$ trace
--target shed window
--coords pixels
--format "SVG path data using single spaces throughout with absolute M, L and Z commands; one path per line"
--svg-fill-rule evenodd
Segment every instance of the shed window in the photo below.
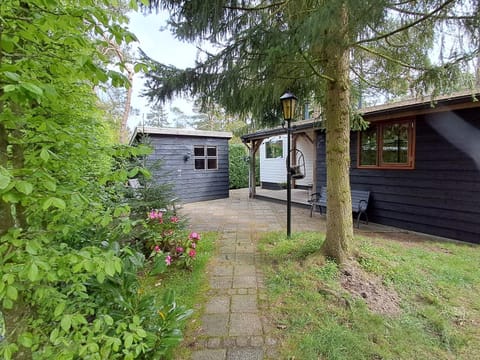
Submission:
M 266 158 L 272 158 L 270 159 L 278 158 L 282 158 L 283 156 L 283 141 L 281 140 L 270 140 L 265 143 L 265 150 Z
M 414 165 L 414 138 L 415 120 L 403 120 L 401 121 L 371 124 L 368 129 L 359 133 L 359 153 L 358 163 L 360 168 L 379 168 L 402 169 L 413 169 Z
M 194 164 L 196 170 L 218 170 L 217 146 L 194 146 Z

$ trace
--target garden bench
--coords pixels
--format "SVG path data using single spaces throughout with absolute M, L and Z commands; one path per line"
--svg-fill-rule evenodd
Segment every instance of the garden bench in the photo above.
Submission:
M 363 213 L 366 220 L 366 224 L 368 224 L 368 217 L 366 212 L 368 207 L 370 193 L 369 191 L 355 190 L 351 190 L 352 208 L 352 213 L 357 214 L 357 228 L 359 228 L 360 218 Z M 327 208 L 327 188 L 323 185 L 320 190 L 322 191 L 311 194 L 311 198 L 308 202 L 311 204 L 311 208 L 310 217 L 312 217 L 316 206 L 319 208 L 320 214 L 322 214 L 322 208 Z

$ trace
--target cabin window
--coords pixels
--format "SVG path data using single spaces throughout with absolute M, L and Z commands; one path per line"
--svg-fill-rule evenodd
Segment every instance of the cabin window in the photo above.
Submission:
M 283 140 L 270 140 L 265 143 L 265 150 L 266 158 L 268 159 L 283 158 Z
M 215 146 L 194 146 L 194 165 L 196 170 L 217 170 L 218 166 L 217 147 Z
M 415 120 L 403 120 L 401 121 L 370 124 L 368 129 L 359 133 L 358 167 L 362 168 L 379 168 L 402 169 L 413 169 L 414 165 L 414 138 Z

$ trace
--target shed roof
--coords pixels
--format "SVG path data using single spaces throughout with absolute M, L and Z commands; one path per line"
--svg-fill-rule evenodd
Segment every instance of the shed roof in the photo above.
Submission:
M 130 144 L 140 134 L 160 135 L 173 136 L 198 137 L 223 138 L 228 139 L 232 138 L 232 132 L 208 131 L 192 129 L 165 128 L 147 127 L 139 127 L 141 126 L 135 128 L 133 133 L 130 139 Z

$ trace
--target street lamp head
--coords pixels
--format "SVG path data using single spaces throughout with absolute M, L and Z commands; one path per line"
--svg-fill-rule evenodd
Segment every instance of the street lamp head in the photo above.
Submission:
M 283 94 L 280 98 L 282 104 L 282 108 L 284 119 L 288 121 L 288 120 L 292 120 L 294 118 L 295 108 L 297 101 L 297 97 L 292 93 L 288 91 L 287 92 Z

